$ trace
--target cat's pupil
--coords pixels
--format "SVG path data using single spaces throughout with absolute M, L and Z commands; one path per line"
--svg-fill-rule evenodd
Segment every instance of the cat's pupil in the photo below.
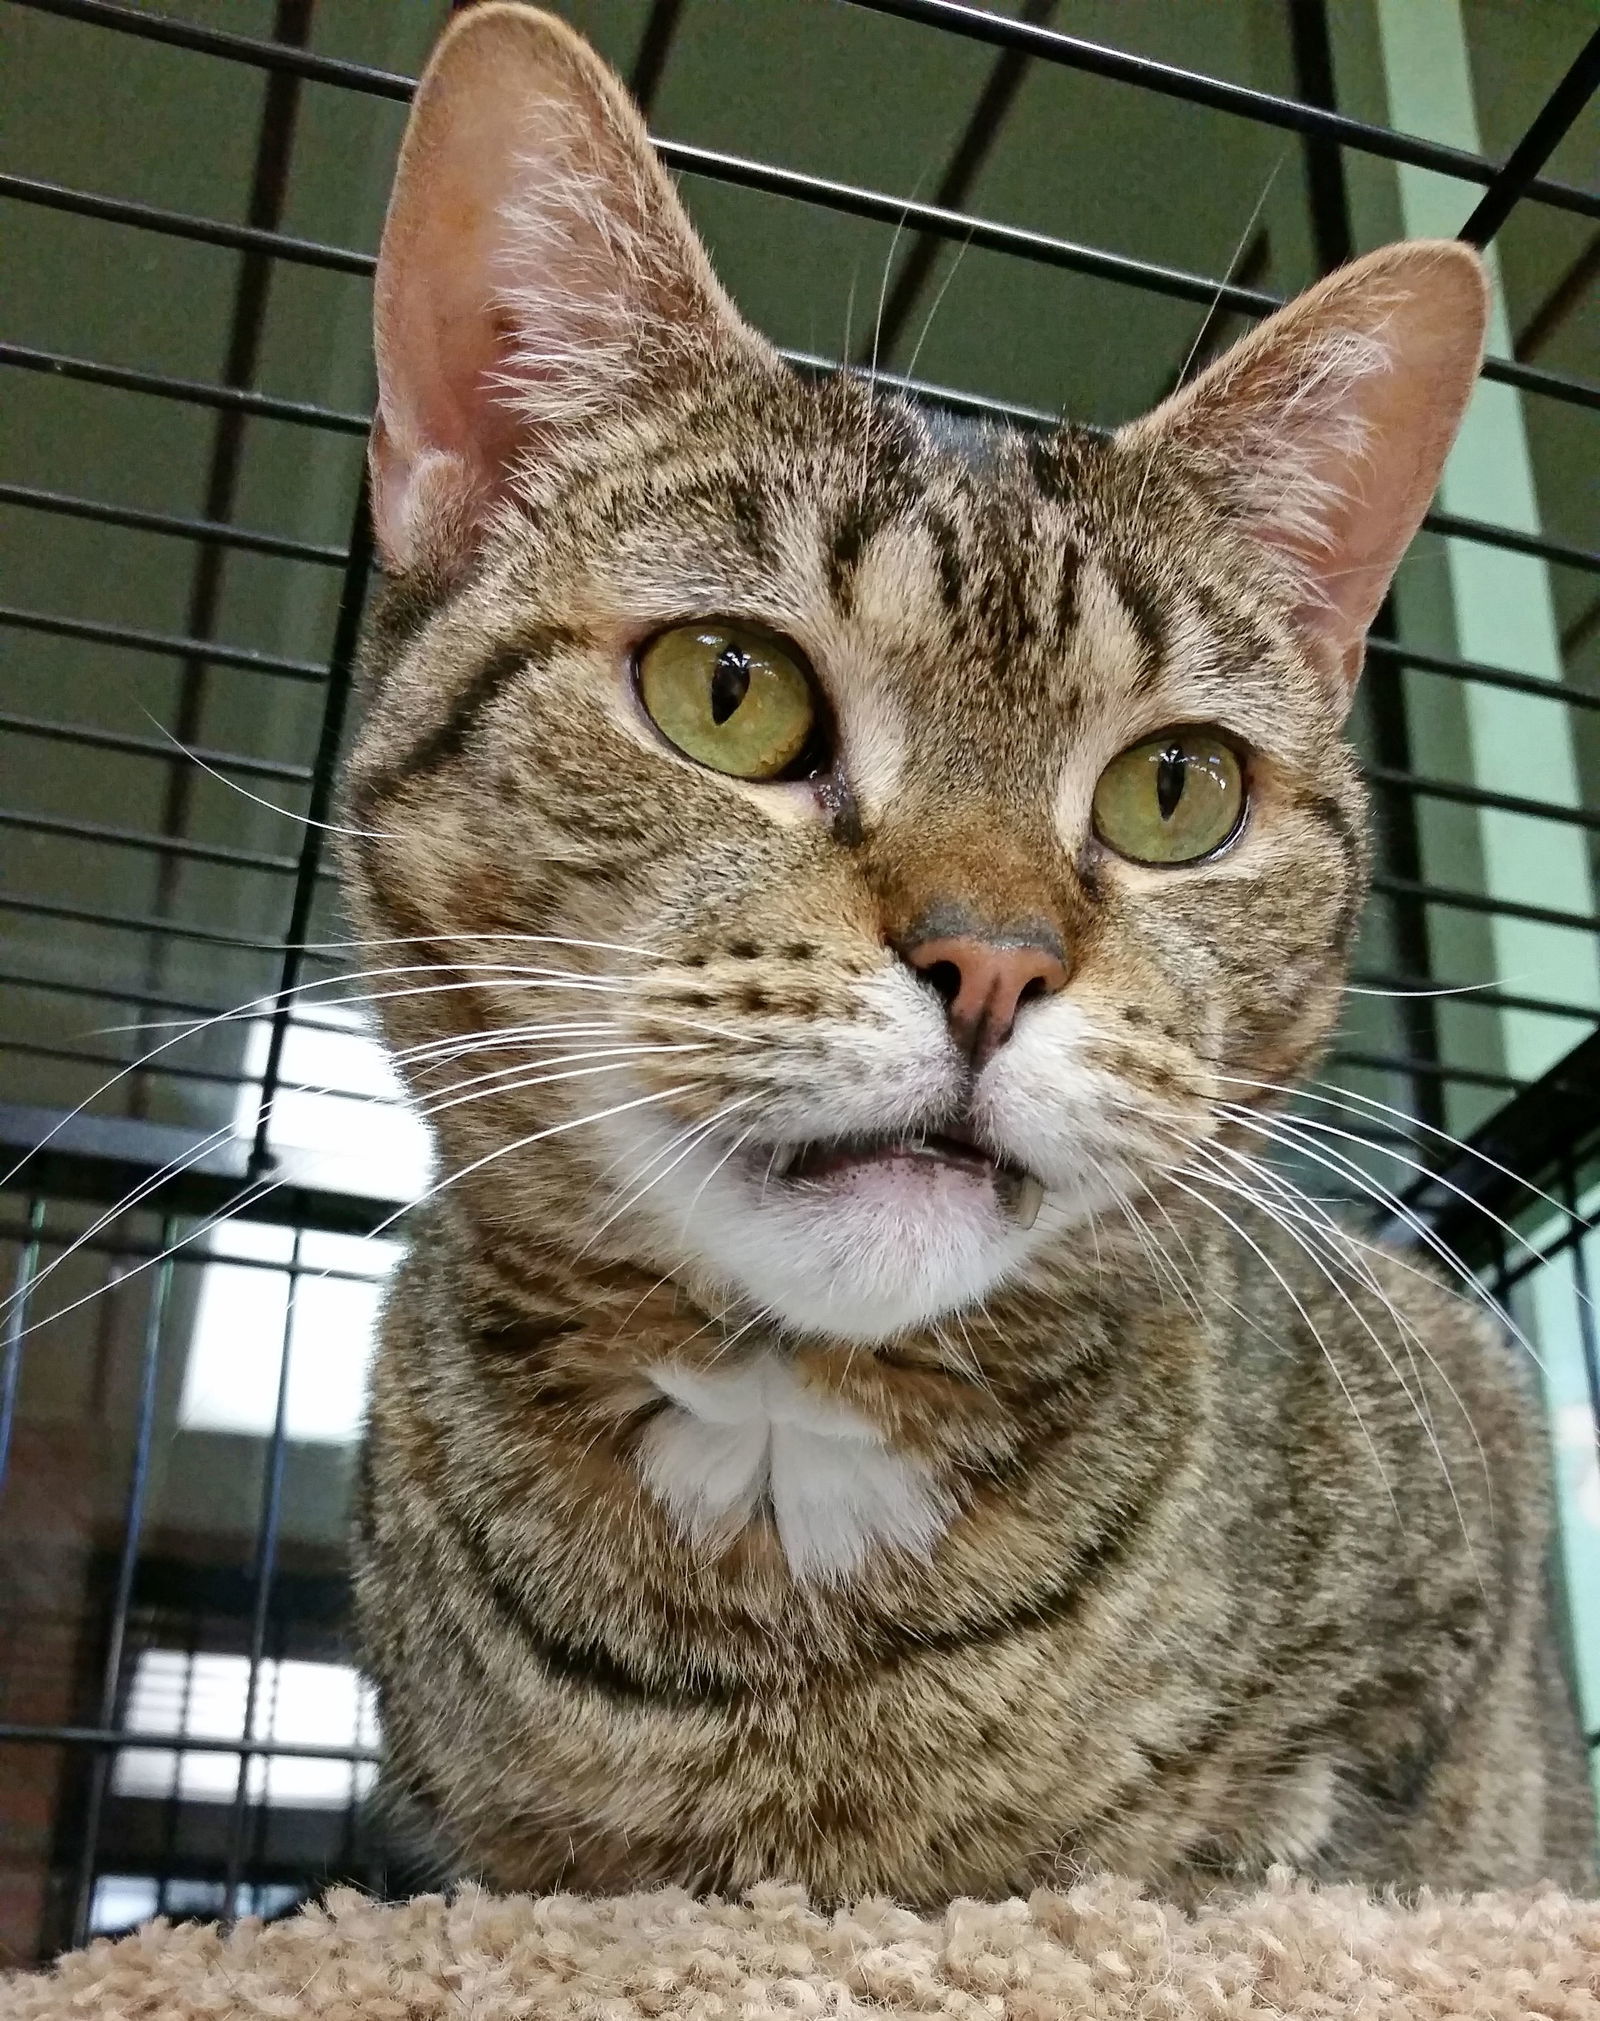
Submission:
M 728 644 L 719 655 L 711 681 L 710 706 L 713 722 L 719 726 L 728 720 L 744 700 L 750 686 L 750 659 L 737 645 Z
M 1156 790 L 1158 808 L 1162 821 L 1171 821 L 1184 791 L 1187 774 L 1187 761 L 1180 747 L 1171 747 L 1162 753 L 1157 763 Z

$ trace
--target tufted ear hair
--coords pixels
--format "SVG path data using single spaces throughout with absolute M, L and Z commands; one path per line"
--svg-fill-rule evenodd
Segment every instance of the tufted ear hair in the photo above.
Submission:
M 379 401 L 370 447 L 375 528 L 384 566 L 454 576 L 466 564 L 524 462 L 691 371 L 704 376 L 729 349 L 765 350 L 729 303 L 654 151 L 639 113 L 609 69 L 575 32 L 547 13 L 499 0 L 457 14 L 438 45 L 419 86 L 403 142 L 377 263 L 374 312 Z
M 1360 671 L 1366 633 L 1428 505 L 1472 390 L 1481 357 L 1488 307 L 1487 282 L 1479 255 L 1458 241 L 1415 241 L 1385 247 L 1343 268 L 1279 311 L 1190 385 L 1120 434 L 1135 455 L 1170 442 L 1201 468 L 1226 509 L 1272 553 L 1286 578 L 1298 629 L 1344 703 Z

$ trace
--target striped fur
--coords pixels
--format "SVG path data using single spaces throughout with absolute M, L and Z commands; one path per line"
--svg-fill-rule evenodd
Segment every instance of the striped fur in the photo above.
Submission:
M 420 1214 L 383 1322 L 355 1567 L 361 1643 L 380 1690 L 392 1785 L 423 1808 L 459 1862 L 507 1888 L 741 1887 L 780 1875 L 834 1900 L 877 1890 L 929 1905 L 1109 1866 L 1189 1894 L 1287 1858 L 1318 1874 L 1475 1886 L 1589 1872 L 1581 1763 L 1545 1608 L 1546 1474 L 1541 1435 L 1509 1348 L 1410 1263 L 1358 1251 L 1364 1277 L 1313 1258 L 1259 1209 L 1196 1178 L 1261 1145 L 1248 1126 L 1327 1041 L 1366 882 L 1365 805 L 1340 724 L 1346 697 L 1305 623 L 1308 505 L 1300 492 L 1290 569 L 1193 426 L 1036 437 L 941 422 L 853 376 L 812 384 L 723 329 L 652 351 L 624 398 L 585 402 L 521 461 L 470 539 L 458 514 L 389 583 L 368 640 L 365 717 L 348 773 L 347 889 L 363 933 L 438 971 L 380 1008 L 419 1098 L 525 1063 L 435 1115 L 444 1187 Z M 632 695 L 630 652 L 665 623 L 734 614 L 796 641 L 825 691 L 840 758 L 824 779 L 755 787 L 696 767 L 662 744 Z M 1190 870 L 1139 870 L 1093 842 L 1089 796 L 1113 755 L 1173 722 L 1216 724 L 1249 752 L 1251 814 L 1230 850 Z M 961 1110 L 1049 1189 L 1032 1228 L 969 1205 L 819 1207 L 771 1172 L 793 1140 L 928 1125 Z M 975 1077 L 951 1045 L 940 1004 L 893 948 L 950 911 L 1049 935 L 1071 972 Z M 526 1019 L 606 1033 L 505 1043 Z M 521 1086 L 563 1054 L 576 1075 Z

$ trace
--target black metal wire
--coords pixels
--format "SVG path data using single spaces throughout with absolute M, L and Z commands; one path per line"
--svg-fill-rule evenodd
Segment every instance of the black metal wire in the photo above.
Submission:
M 167 399 L 225 409 L 297 425 L 306 425 L 366 438 L 370 427 L 370 415 L 349 413 L 306 402 L 191 380 L 174 375 L 133 369 L 74 357 L 33 346 L 0 341 L 0 365 Z M 32 4 L 32 0 L 12 0 L 12 4 Z
M 158 856 L 174 856 L 190 862 L 214 864 L 267 873 L 290 874 L 296 869 L 296 860 L 230 845 L 210 844 L 87 821 L 79 817 L 64 817 L 0 808 L 0 825 L 34 833 L 62 835 L 84 843 L 132 849 Z
M 296 784 L 308 783 L 312 772 L 307 766 L 197 746 L 176 747 L 169 741 L 108 731 L 81 724 L 70 724 L 0 710 L 0 731 L 148 758 L 168 764 L 178 762 L 226 773 Z
M 1600 552 L 1436 509 L 1424 516 L 1423 529 L 1448 537 L 1461 538 L 1480 544 L 1486 544 L 1590 573 L 1600 573 Z
M 1455 680 L 1538 697 L 1579 710 L 1600 708 L 1600 696 L 1567 684 L 1418 649 L 1397 641 L 1369 636 L 1366 649 L 1368 659 L 1389 660 L 1414 670 Z
M 7 1050 L 16 1056 L 132 1072 L 140 1065 L 139 1061 L 93 1051 L 80 1046 L 54 1045 L 31 1039 L 12 1038 L 7 1041 Z M 233 1087 L 256 1086 L 257 1077 L 235 1069 L 213 1069 L 162 1059 L 156 1070 L 162 1078 L 182 1082 L 200 1082 Z M 135 984 L 126 993 L 129 1000 L 135 997 L 144 1002 L 143 990 Z
M 1576 405 L 1592 411 L 1600 408 L 1600 384 L 1552 373 L 1510 360 L 1505 360 L 1491 355 L 1484 359 L 1480 368 L 1480 378 L 1512 386 L 1520 390 Z
M 7 1049 L 16 1055 L 115 1070 L 118 1075 L 130 1074 L 142 1067 L 141 1059 L 94 1052 L 80 1046 L 54 1045 L 27 1039 L 9 1039 Z M 261 1075 L 237 1069 L 204 1067 L 162 1059 L 156 1070 L 163 1079 L 208 1083 L 235 1088 L 259 1088 Z M 332 1090 L 288 1076 L 279 1076 L 278 1093 L 302 1093 L 362 1106 L 393 1107 L 383 1097 L 355 1091 Z M 136 986 L 125 992 L 125 999 L 137 996 L 142 1004 L 145 1000 L 143 990 Z M 53 986 L 28 981 L 22 987 L 52 990 Z
M 327 665 L 196 638 L 151 632 L 139 628 L 0 606 L 0 625 L 121 648 L 183 658 L 201 658 L 212 664 L 320 684 L 327 679 Z
M 248 65 L 401 102 L 408 102 L 416 88 L 414 78 L 276 42 L 261 40 L 103 0 L 12 0 L 12 4 Z
M 282 1510 L 289 1388 L 292 1369 L 295 1304 L 292 1279 L 281 1335 L 273 1423 L 267 1442 L 257 1527 L 256 1551 L 252 1571 L 252 1602 L 249 1637 L 247 1685 L 241 1728 L 243 1736 L 255 1735 L 262 1668 L 264 1664 Z M 228 1832 L 222 1915 L 230 1921 L 238 1915 L 239 1889 L 245 1857 L 245 1840 L 252 1756 L 241 1753 Z M 294 1230 L 291 1266 L 299 1266 L 304 1231 Z
M 0 987 L 39 990 L 85 998 L 104 1003 L 126 1004 L 132 992 L 130 987 L 110 981 L 97 983 L 78 977 L 70 979 L 38 976 L 18 970 L 0 967 Z M 168 995 L 153 1002 L 153 1007 L 200 1019 L 227 1013 L 230 1006 Z
M 165 935 L 197 944 L 248 953 L 280 954 L 282 945 L 279 939 L 240 934 L 179 919 L 160 919 L 110 908 L 96 911 L 59 902 L 0 892 L 0 907 L 36 917 L 105 928 L 140 936 Z
M 320 1282 L 345 1282 L 372 1286 L 381 1282 L 381 1273 L 254 1255 L 231 1249 L 222 1254 L 204 1246 L 186 1254 L 181 1242 L 172 1260 L 175 1271 L 202 1272 L 218 1261 L 231 1270 L 254 1271 L 288 1279 L 291 1286 L 308 1277 Z M 94 1236 L 70 1238 L 83 1254 L 117 1262 L 155 1265 L 163 1260 L 170 1245 L 114 1231 L 127 1217 L 120 1217 Z M 30 1239 L 31 1220 L 6 1217 L 0 1212 L 0 1239 L 21 1243 Z M 37 1203 L 40 1228 L 44 1228 L 48 1204 L 42 1199 Z
M 1017 48 L 1000 51 L 934 192 L 933 203 L 944 210 L 961 210 L 977 176 L 992 149 L 1027 74 L 1030 58 Z M 893 357 L 913 309 L 934 269 L 942 241 L 932 236 L 915 236 L 887 287 L 881 312 L 857 356 L 860 364 L 874 366 Z M 1033 25 L 1048 25 L 1058 0 L 1023 0 L 1019 18 Z
M 370 277 L 376 264 L 372 255 L 295 237 L 277 230 L 199 218 L 143 202 L 78 190 L 39 179 L 0 172 L 0 195 L 72 214 L 157 232 L 215 246 L 265 255 L 288 262 Z
M 1037 58 L 1262 124 L 1334 141 L 1355 151 L 1489 185 L 1499 172 L 1493 164 L 1468 152 L 1373 125 L 1330 110 L 1243 86 L 949 0 L 847 0 L 847 4 L 909 20 L 1000 48 L 1019 49 Z M 1588 216 L 1600 217 L 1600 194 L 1535 177 L 1518 195 Z
M 1374 892 L 1393 897 L 1420 897 L 1430 904 L 1506 918 L 1565 928 L 1592 936 L 1597 928 L 1593 916 L 1427 883 L 1420 883 L 1379 872 L 1371 879 Z
M 889 14 L 1117 81 L 1269 126 L 1325 136 L 1357 151 L 1488 186 L 1499 172 L 1493 163 L 1467 152 L 1085 40 L 945 0 L 847 0 L 850 4 Z M 416 81 L 398 73 L 116 5 L 113 0 L 12 0 L 14 4 L 246 64 L 402 102 L 410 99 Z M 1600 217 L 1600 195 L 1535 176 L 1518 195 L 1590 217 Z
M 0 1495 L 5 1491 L 21 1373 L 23 1338 L 27 1331 L 31 1288 L 39 1268 L 42 1235 L 46 1218 L 46 1200 L 37 1194 L 30 1200 L 26 1228 L 0 1334 Z
M 236 1020 L 240 1017 L 240 1005 L 168 995 L 151 999 L 140 986 L 112 981 L 95 982 L 76 977 L 69 979 L 32 974 L 0 967 L 0 985 L 125 1004 L 136 994 L 142 1007 L 172 1011 L 198 1021 Z M 318 1019 L 318 1010 L 331 1007 L 337 1000 L 320 1001 L 310 997 L 302 999 L 295 1009 L 295 1023 L 301 1027 L 349 1035 L 349 1024 L 331 1019 Z M 150 1030 L 156 1028 L 148 1023 L 131 1029 Z M 311 949 L 308 957 L 318 958 L 318 950 Z M 271 943 L 275 952 L 279 943 Z
M 1600 29 L 1595 30 L 1491 182 L 1487 192 L 1460 229 L 1459 237 L 1476 246 L 1485 246 L 1504 223 L 1517 203 L 1530 191 L 1542 167 L 1600 85 Z
M 138 531 L 202 541 L 299 562 L 342 567 L 347 557 L 342 549 L 196 517 L 137 509 L 16 483 L 0 482 L 0 504 L 70 516 Z
M 107 1624 L 97 1716 L 100 1727 L 111 1727 L 115 1721 L 133 1590 L 142 1542 L 156 1427 L 156 1409 L 165 1324 L 172 1284 L 173 1266 L 170 1255 L 157 1265 L 149 1292 L 143 1343 L 133 1451 L 124 1508 L 116 1577 Z M 91 1762 L 71 1923 L 71 1942 L 78 1947 L 87 1941 L 102 1818 L 111 1767 L 110 1756 L 98 1752 Z M 161 1225 L 161 1248 L 169 1250 L 178 1237 L 175 1224 L 168 1220 Z
M 652 0 L 629 77 L 629 90 L 647 118 L 651 112 L 682 14 L 683 0 Z
M 62 1723 L 39 1724 L 0 1720 L 0 1743 L 28 1743 L 78 1746 L 90 1748 L 175 1750 L 181 1752 L 203 1752 L 375 1764 L 382 1759 L 379 1751 L 367 1748 L 270 1740 L 258 1742 L 234 1737 L 218 1738 L 192 1734 L 182 1722 L 179 1733 L 145 1734 L 136 1731 Z
M 1578 826 L 1600 834 L 1600 810 L 1513 795 L 1458 782 L 1452 782 L 1386 766 L 1369 764 L 1363 768 L 1366 778 L 1374 784 L 1398 788 L 1407 794 L 1520 814 L 1562 825 Z
M 279 990 L 262 1080 L 262 1093 L 250 1162 L 251 1176 L 271 1167 L 270 1118 L 280 1077 L 283 1049 L 305 963 L 306 946 L 322 864 L 324 828 L 333 804 L 336 773 L 372 562 L 372 529 L 365 471 L 358 489 L 340 605 L 327 673 L 328 684 L 279 980 Z

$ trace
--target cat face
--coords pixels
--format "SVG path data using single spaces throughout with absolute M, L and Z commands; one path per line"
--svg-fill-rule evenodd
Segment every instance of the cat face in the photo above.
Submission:
M 1034 438 L 942 422 L 857 379 L 802 380 L 732 316 L 617 87 L 569 32 L 525 9 L 484 7 L 463 16 L 421 90 L 380 263 L 375 515 L 394 584 L 372 632 L 369 711 L 350 768 L 352 899 L 368 932 L 414 940 L 447 973 L 389 1004 L 388 1028 L 441 1136 L 442 1169 L 503 1224 L 676 1275 L 710 1302 L 768 1313 L 796 1330 L 870 1343 L 969 1306 L 1093 1239 L 1095 1218 L 1162 1192 L 1193 1141 L 1213 1134 L 1213 1101 L 1292 1074 L 1328 1032 L 1365 876 L 1361 790 L 1339 729 L 1365 626 L 1425 501 L 1475 364 L 1480 284 L 1470 254 L 1402 247 L 1325 284 L 1158 414 L 1111 440 L 1068 429 Z

